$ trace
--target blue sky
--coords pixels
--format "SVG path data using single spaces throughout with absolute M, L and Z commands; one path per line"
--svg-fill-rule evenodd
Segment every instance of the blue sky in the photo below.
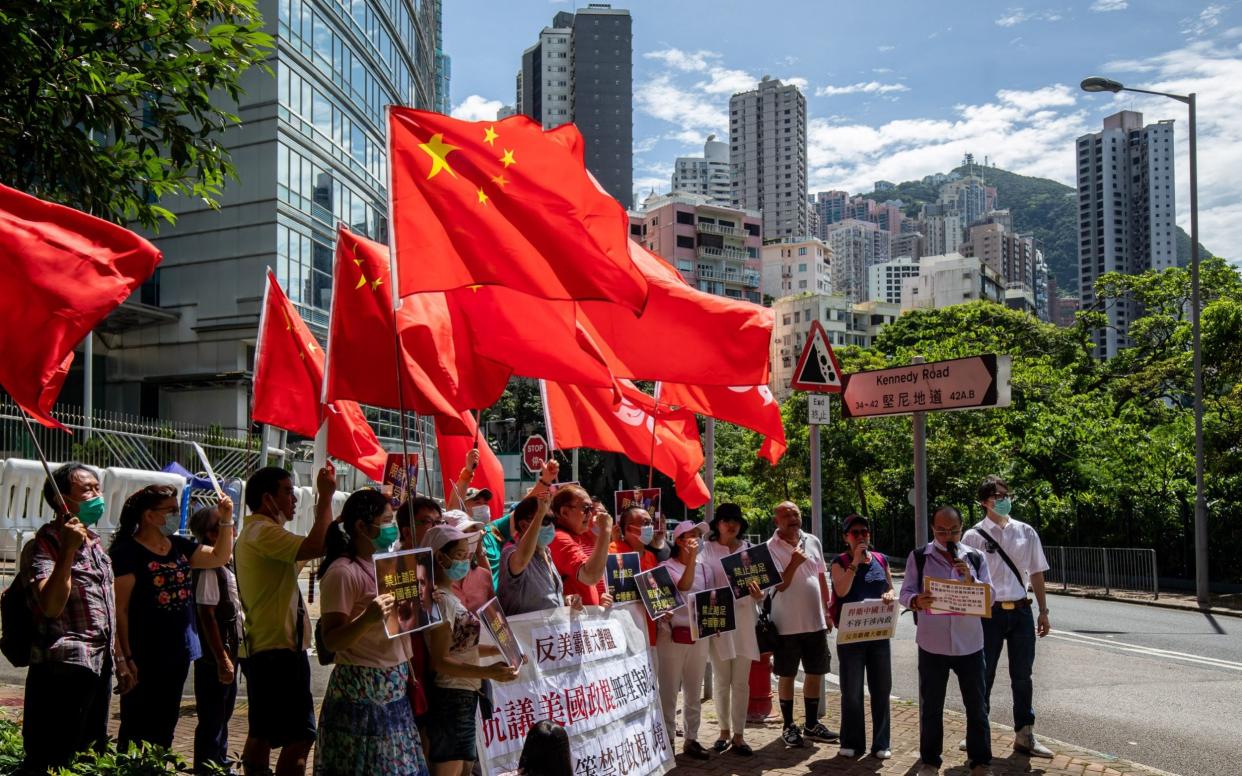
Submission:
M 952 168 L 967 151 L 1014 171 L 1074 183 L 1073 138 L 1099 128 L 1102 117 L 1119 109 L 1141 110 L 1147 121 L 1176 118 L 1179 223 L 1189 229 L 1185 107 L 1176 102 L 1139 95 L 1086 95 L 1076 85 L 1085 75 L 1104 74 L 1135 87 L 1199 95 L 1200 226 L 1205 245 L 1236 260 L 1242 252 L 1242 0 L 1092 0 L 1013 3 L 957 0 L 868 2 L 751 2 L 683 0 L 634 0 L 626 5 L 634 18 L 635 187 L 667 191 L 674 157 L 700 153 L 707 133 L 726 134 L 728 98 L 765 75 L 800 84 L 808 99 L 808 146 L 810 191 L 840 188 L 863 194 L 878 179 L 901 181 Z M 558 10 L 572 10 L 573 3 L 542 0 L 448 0 L 444 4 L 445 49 L 452 57 L 452 97 L 455 116 L 489 120 L 501 104 L 512 102 L 520 55 Z

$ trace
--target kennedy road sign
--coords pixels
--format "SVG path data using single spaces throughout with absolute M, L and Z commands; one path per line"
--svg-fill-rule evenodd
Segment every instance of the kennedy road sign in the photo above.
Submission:
M 529 436 L 522 448 L 522 461 L 527 470 L 533 474 L 539 473 L 548 456 L 548 444 L 542 436 L 537 434 Z
M 989 354 L 980 356 L 848 374 L 844 376 L 845 387 L 842 396 L 842 416 L 859 417 L 912 414 L 918 412 L 971 409 L 1010 406 L 1010 356 Z

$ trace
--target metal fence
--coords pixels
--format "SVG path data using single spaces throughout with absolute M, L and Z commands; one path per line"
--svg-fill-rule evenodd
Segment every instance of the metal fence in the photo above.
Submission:
M 1107 594 L 1115 590 L 1133 591 L 1152 595 L 1154 599 L 1159 599 L 1159 587 L 1156 554 L 1154 549 L 1046 546 L 1045 553 L 1051 568 L 1044 576 L 1048 586 L 1059 584 L 1066 591 L 1070 586 L 1101 589 Z

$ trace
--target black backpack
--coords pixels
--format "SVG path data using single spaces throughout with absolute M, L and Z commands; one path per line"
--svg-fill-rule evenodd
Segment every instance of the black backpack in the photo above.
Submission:
M 29 667 L 37 632 L 35 618 L 30 599 L 30 564 L 36 538 L 27 543 L 22 549 L 13 580 L 0 596 L 0 653 L 15 667 Z
M 915 554 L 915 563 L 917 571 L 917 578 L 918 582 L 916 590 L 921 591 L 923 586 L 923 576 L 926 559 L 926 549 L 928 545 L 926 544 L 916 549 Z M 966 557 L 973 569 L 976 578 L 978 577 L 983 559 L 981 554 L 977 552 L 973 552 L 968 549 L 966 553 Z M 918 611 L 913 611 L 913 621 L 917 626 L 918 620 Z

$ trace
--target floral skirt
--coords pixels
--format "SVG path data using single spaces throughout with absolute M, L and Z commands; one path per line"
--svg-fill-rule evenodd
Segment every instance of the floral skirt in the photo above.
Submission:
M 319 776 L 353 776 L 357 774 L 372 774 L 376 776 L 428 776 L 429 771 L 420 743 L 408 694 L 410 675 L 408 662 L 384 669 L 350 665 L 336 665 L 330 677 L 322 706 L 315 749 L 314 775 Z

